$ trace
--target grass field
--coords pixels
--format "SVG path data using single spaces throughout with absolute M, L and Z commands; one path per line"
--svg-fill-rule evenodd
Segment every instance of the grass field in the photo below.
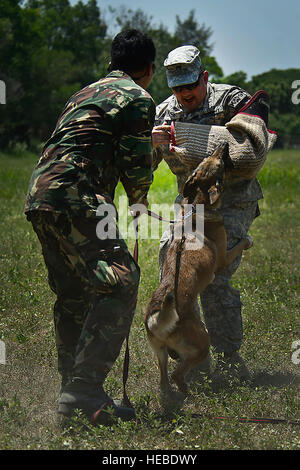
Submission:
M 136 408 L 138 422 L 118 423 L 111 427 L 90 427 L 80 415 L 65 426 L 58 420 L 56 411 L 60 381 L 56 368 L 56 353 L 53 333 L 52 312 L 54 297 L 48 286 L 46 273 L 38 241 L 22 212 L 28 183 L 37 156 L 30 154 L 0 155 L 0 293 L 0 338 L 6 345 L 6 364 L 0 364 L 0 449 L 62 449 L 153 450 L 256 449 L 261 450 L 300 449 L 299 427 L 288 424 L 272 424 L 240 423 L 236 417 L 259 416 L 293 419 L 299 418 L 300 353 L 293 349 L 293 343 L 300 340 L 299 322 L 300 290 L 300 152 L 293 150 L 274 150 L 268 156 L 268 161 L 259 176 L 266 198 L 260 203 L 261 216 L 253 223 L 250 233 L 255 242 L 254 247 L 245 253 L 241 267 L 233 279 L 233 285 L 240 289 L 243 303 L 244 341 L 241 351 L 254 379 L 247 385 L 233 385 L 217 391 L 212 388 L 209 380 L 205 379 L 193 385 L 191 396 L 180 409 L 170 415 L 160 408 L 157 365 L 148 345 L 143 325 L 143 316 L 148 301 L 158 281 L 158 240 L 141 239 L 139 255 L 142 276 L 138 303 L 130 337 L 130 369 L 127 391 Z M 163 163 L 157 172 L 149 197 L 151 203 L 172 203 L 176 194 L 175 180 Z M 122 396 L 122 369 L 124 350 L 121 354 L 107 380 L 105 389 L 115 398 Z M 232 417 L 234 420 L 216 421 L 207 415 Z M 119 187 L 118 196 L 124 192 Z M 128 245 L 133 248 L 133 239 Z

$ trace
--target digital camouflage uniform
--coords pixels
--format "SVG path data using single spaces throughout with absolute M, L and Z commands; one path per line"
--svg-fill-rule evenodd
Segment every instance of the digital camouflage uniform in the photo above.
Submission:
M 241 255 L 225 270 L 220 274 L 216 276 L 214 282 L 208 286 L 201 295 L 201 302 L 205 323 L 210 335 L 212 345 L 216 352 L 232 353 L 240 348 L 242 340 L 242 334 L 241 303 L 239 291 L 231 285 L 230 280 L 241 262 Z M 208 83 L 206 97 L 202 105 L 192 112 L 185 112 L 173 94 L 156 108 L 156 116 L 155 125 L 168 124 L 174 121 L 188 122 L 207 125 L 225 125 L 249 99 L 250 95 L 238 87 L 229 85 Z M 263 197 L 261 188 L 257 179 L 248 180 L 243 178 L 231 176 L 226 182 L 222 196 L 222 206 L 220 210 L 223 217 L 228 239 L 228 250 L 232 247 L 242 238 L 246 235 L 254 219 L 259 213 L 257 201 Z M 178 192 L 177 203 L 181 202 L 183 185 L 189 175 L 189 171 L 177 158 L 175 153 L 170 151 L 164 146 L 159 146 L 155 152 L 153 166 L 154 171 L 162 159 L 166 160 L 172 172 L 177 176 Z M 171 241 L 171 231 L 167 230 L 163 235 L 160 244 L 159 261 L 161 270 L 166 251 Z
M 32 175 L 25 207 L 25 212 L 39 238 L 48 272 L 50 287 L 58 297 L 54 307 L 54 318 L 58 359 L 58 368 L 64 380 L 71 376 L 95 383 L 102 383 L 117 357 L 130 327 L 136 302 L 139 279 L 139 268 L 118 232 L 116 239 L 98 239 L 95 228 L 102 217 L 96 213 L 99 206 L 112 203 L 117 182 L 121 181 L 126 191 L 130 204 L 139 202 L 145 197 L 152 182 L 152 153 L 151 132 L 154 122 L 155 106 L 151 96 L 123 72 L 113 71 L 104 78 L 86 87 L 71 97 L 58 120 L 55 130 L 43 149 L 42 155 Z

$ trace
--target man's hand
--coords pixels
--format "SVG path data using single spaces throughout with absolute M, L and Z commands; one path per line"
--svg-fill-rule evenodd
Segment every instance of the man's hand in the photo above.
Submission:
M 147 210 L 149 203 L 146 197 L 144 197 L 139 203 L 133 204 L 129 207 L 130 213 L 132 217 L 138 217 L 144 213 L 147 213 Z
M 164 145 L 168 145 L 170 144 L 171 134 L 171 126 L 166 124 L 164 124 L 159 126 L 155 126 L 152 131 L 152 137 L 153 149 L 154 149 L 159 145 L 163 144 Z

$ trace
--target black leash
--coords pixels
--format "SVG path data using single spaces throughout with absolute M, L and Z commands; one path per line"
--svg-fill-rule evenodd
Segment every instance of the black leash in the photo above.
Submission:
M 149 210 L 147 210 L 146 214 L 149 216 L 161 221 L 167 222 L 171 224 L 174 224 L 175 222 L 175 220 L 170 220 L 166 219 L 159 215 Z
M 130 329 L 126 336 L 126 343 L 124 359 L 123 366 L 123 404 L 129 408 L 133 408 L 133 405 L 131 403 L 126 390 L 126 386 L 128 378 L 129 370 L 130 355 L 129 350 L 129 339 Z M 138 244 L 138 218 L 141 214 L 137 213 L 133 218 L 133 221 L 135 229 L 135 237 L 136 239 L 134 248 L 133 257 L 136 263 L 138 263 L 138 257 L 139 253 Z M 146 211 L 147 215 L 156 218 L 156 219 L 170 223 L 174 223 L 174 221 L 169 220 L 165 219 L 161 216 L 156 214 L 149 210 Z
M 133 407 L 127 394 L 126 388 L 127 378 L 128 380 L 129 364 L 130 359 L 129 352 L 129 331 L 126 337 L 126 346 L 124 359 L 123 368 L 123 404 L 129 408 L 133 408 Z
M 181 254 L 183 250 L 183 246 L 186 238 L 184 234 L 183 224 L 184 220 L 190 217 L 195 211 L 195 207 L 193 206 L 191 210 L 176 221 L 177 220 L 170 220 L 166 219 L 159 215 L 149 210 L 145 213 L 149 216 L 154 218 L 158 220 L 167 222 L 171 224 L 175 224 L 175 222 L 177 222 L 181 220 L 182 224 L 181 240 L 177 249 L 176 256 L 175 280 L 174 284 L 175 302 L 176 308 L 177 308 L 178 301 L 177 297 L 178 285 L 180 266 L 180 262 Z
M 195 213 L 196 207 L 193 205 L 192 207 L 186 214 L 182 215 L 180 219 L 176 220 L 169 220 L 165 219 L 159 215 L 156 214 L 149 210 L 147 210 L 147 215 L 155 218 L 162 221 L 169 222 L 170 224 L 174 224 L 177 222 L 181 221 L 181 239 L 176 252 L 176 260 L 175 275 L 174 284 L 175 304 L 177 310 L 178 300 L 178 284 L 179 280 L 180 262 L 181 256 L 186 238 L 184 231 L 184 221 Z
M 127 394 L 126 387 L 127 382 L 128 378 L 129 370 L 130 355 L 129 350 L 129 340 L 130 328 L 126 336 L 126 345 L 124 358 L 123 369 L 123 404 L 129 408 L 133 408 L 133 406 Z M 136 219 L 136 226 L 135 228 L 136 238 L 134 250 L 133 257 L 136 263 L 138 263 L 138 225 L 137 216 Z
M 166 219 L 159 215 L 155 213 L 150 210 L 147 210 L 146 214 L 151 217 L 155 218 L 158 220 L 170 223 L 171 224 L 175 224 L 176 222 L 183 221 L 191 216 L 195 213 L 196 209 L 197 208 L 193 205 L 192 204 L 192 208 L 185 214 L 180 218 L 182 219 L 174 220 L 170 220 Z
M 183 250 L 183 246 L 186 238 L 183 232 L 182 231 L 182 236 L 179 244 L 177 248 L 176 257 L 175 277 L 174 281 L 174 285 L 175 301 L 176 310 L 178 310 L 178 285 L 179 281 L 180 263 L 181 255 Z

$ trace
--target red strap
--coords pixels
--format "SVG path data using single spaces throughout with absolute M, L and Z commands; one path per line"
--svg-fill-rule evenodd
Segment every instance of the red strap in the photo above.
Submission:
M 250 106 L 255 99 L 261 94 L 265 94 L 270 98 L 268 94 L 264 90 L 260 90 L 256 92 L 249 100 L 238 112 L 238 114 L 241 113 Z
M 173 120 L 171 123 L 171 140 L 170 151 L 174 152 L 175 151 L 174 147 L 176 146 L 175 129 L 175 124 Z

